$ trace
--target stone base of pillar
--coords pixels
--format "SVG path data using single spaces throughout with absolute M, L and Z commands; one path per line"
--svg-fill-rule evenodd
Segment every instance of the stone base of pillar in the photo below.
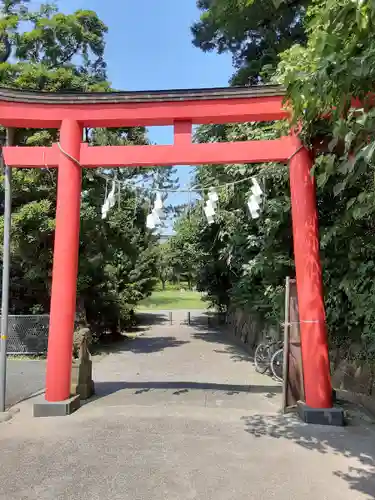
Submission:
M 63 401 L 55 402 L 49 402 L 44 399 L 44 397 L 40 400 L 34 403 L 33 408 L 33 417 L 57 417 L 70 415 L 74 412 L 79 409 L 80 405 L 80 399 L 79 395 L 75 395 L 68 399 Z
M 306 403 L 299 401 L 297 403 L 297 407 L 298 413 L 302 421 L 309 424 L 327 425 L 334 426 L 344 426 L 345 424 L 344 412 L 342 408 L 335 407 L 329 408 L 312 408 L 306 405 Z

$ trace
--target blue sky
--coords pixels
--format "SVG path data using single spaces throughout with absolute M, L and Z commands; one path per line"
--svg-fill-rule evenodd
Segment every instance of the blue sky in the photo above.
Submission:
M 142 90 L 215 87 L 226 86 L 233 71 L 230 56 L 204 53 L 192 45 L 192 37 L 190 31 L 191 24 L 199 18 L 199 11 L 196 7 L 196 0 L 61 0 L 57 2 L 61 11 L 69 13 L 80 8 L 95 10 L 110 30 L 107 36 L 106 59 L 108 66 L 108 75 L 113 87 L 119 90 Z M 172 131 L 170 127 L 156 127 L 149 130 L 149 137 L 153 142 L 161 144 L 172 143 Z M 178 175 L 182 186 L 188 184 L 190 176 L 191 167 L 178 167 Z M 181 195 L 173 195 L 170 200 L 177 204 L 188 200 Z

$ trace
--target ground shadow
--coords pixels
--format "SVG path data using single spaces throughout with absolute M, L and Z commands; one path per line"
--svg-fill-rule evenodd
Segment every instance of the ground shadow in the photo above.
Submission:
M 190 341 L 182 341 L 173 336 L 167 336 L 149 337 L 145 336 L 127 337 L 124 336 L 123 339 L 108 345 L 103 345 L 96 347 L 92 350 L 92 355 L 109 354 L 113 353 L 130 352 L 145 354 L 159 352 L 168 348 L 177 347 L 187 344 Z
M 244 385 L 224 384 L 177 381 L 166 382 L 164 381 L 149 381 L 141 382 L 111 381 L 109 382 L 99 382 L 95 383 L 96 398 L 101 398 L 123 390 L 133 390 L 135 395 L 156 390 L 167 390 L 174 391 L 173 394 L 178 395 L 196 390 L 205 391 L 220 392 L 229 395 L 245 393 L 255 394 L 260 393 L 281 393 L 281 386 Z
M 214 352 L 218 354 L 230 354 L 231 359 L 235 362 L 253 362 L 254 360 L 254 356 L 253 356 L 246 352 L 247 351 L 242 352 L 240 347 L 235 346 L 231 345 L 227 345 L 229 346 L 226 346 L 222 349 L 214 349 Z
M 157 325 L 161 325 L 166 324 L 169 320 L 169 312 L 145 312 L 137 312 L 136 316 L 137 320 L 137 326 L 142 327 L 151 327 Z
M 231 359 L 235 362 L 253 362 L 254 358 L 253 355 L 246 351 L 246 347 L 241 341 L 230 334 L 227 326 L 222 324 L 218 318 L 214 320 L 211 318 L 209 323 L 207 323 L 207 318 L 201 318 L 194 318 L 190 325 L 195 331 L 193 338 L 220 345 L 221 349 L 216 349 L 215 352 L 219 354 L 230 354 Z
M 349 467 L 349 472 L 337 471 L 333 474 L 349 483 L 351 489 L 366 494 L 371 498 L 375 499 L 375 430 L 358 424 L 343 428 L 307 425 L 303 423 L 294 415 L 264 415 L 258 414 L 243 418 L 245 425 L 245 431 L 257 438 L 268 437 L 276 439 L 285 439 L 290 440 L 308 450 L 313 450 L 323 454 L 332 454 L 357 459 L 358 466 Z
M 132 341 L 127 344 L 129 351 L 136 353 L 141 353 L 145 354 L 163 351 L 168 348 L 179 347 L 190 342 L 186 341 L 179 340 L 175 337 L 171 336 L 145 337 L 140 336 L 136 338 Z
M 167 314 L 149 313 L 141 313 L 137 315 L 137 324 L 127 329 L 127 331 L 123 333 L 119 333 L 114 336 L 110 334 L 101 336 L 98 341 L 93 343 L 90 348 L 91 354 L 94 356 L 106 354 L 117 353 L 130 350 L 132 342 L 139 338 L 154 326 L 157 325 L 164 325 L 168 320 Z
M 214 350 L 215 353 L 229 355 L 231 360 L 235 362 L 249 362 L 254 363 L 254 355 L 252 352 L 251 345 L 247 344 L 244 344 L 240 338 L 235 336 L 230 333 L 230 327 L 223 321 L 222 316 L 217 314 L 207 313 L 207 314 L 198 316 L 191 321 L 190 325 L 195 331 L 192 336 L 193 338 L 214 344 L 218 344 L 220 348 Z M 268 369 L 264 375 L 273 377 L 271 371 Z

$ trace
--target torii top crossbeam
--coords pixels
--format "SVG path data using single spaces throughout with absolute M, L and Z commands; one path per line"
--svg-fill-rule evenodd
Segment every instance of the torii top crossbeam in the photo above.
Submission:
M 283 107 L 284 89 L 278 86 L 258 86 L 192 90 L 178 90 L 147 92 L 85 93 L 41 93 L 0 88 L 0 125 L 11 128 L 56 128 L 60 130 L 60 143 L 51 147 L 32 147 L 10 146 L 2 148 L 5 161 L 9 167 L 58 167 L 57 203 L 47 368 L 46 399 L 50 402 L 64 401 L 69 399 L 72 347 L 76 301 L 76 286 L 78 259 L 82 167 L 112 167 L 196 164 L 284 162 L 289 161 L 294 249 L 296 269 L 306 403 L 315 408 L 331 407 L 331 388 L 319 252 L 317 217 L 314 184 L 310 171 L 312 164 L 310 155 L 297 137 L 291 135 L 275 140 L 194 144 L 192 138 L 193 124 L 214 124 L 274 121 L 288 118 L 288 111 Z M 174 141 L 173 145 L 117 146 L 90 146 L 82 143 L 82 127 L 125 127 L 174 125 Z
M 63 92 L 59 93 L 46 93 L 0 88 L 0 116 L 1 124 L 8 127 L 59 128 L 64 119 L 76 120 L 84 127 L 121 127 L 173 125 L 177 120 L 190 121 L 194 124 L 274 121 L 287 117 L 287 113 L 283 107 L 282 102 L 285 92 L 281 86 L 260 86 L 258 87 L 243 87 L 177 90 L 86 93 Z
M 290 137 L 272 141 L 245 141 L 234 143 L 192 144 L 192 128 L 194 124 L 274 121 L 289 116 L 283 105 L 284 88 L 277 86 L 208 89 L 101 93 L 72 93 L 52 94 L 0 89 L 0 124 L 10 127 L 59 128 L 64 120 L 72 120 L 84 127 L 102 127 L 174 125 L 174 146 L 144 146 L 92 147 L 82 143 L 78 160 L 83 167 L 156 166 L 232 163 L 259 163 L 267 161 L 285 161 L 294 151 Z M 59 152 L 56 146 L 51 148 L 28 148 L 26 156 L 23 148 L 3 149 L 7 165 L 18 167 L 57 167 L 59 160 Z

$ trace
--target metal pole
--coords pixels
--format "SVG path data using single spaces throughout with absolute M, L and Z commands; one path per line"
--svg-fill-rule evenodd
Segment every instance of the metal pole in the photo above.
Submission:
M 172 312 L 169 312 L 169 322 L 171 326 L 173 322 L 172 316 Z
M 285 286 L 285 307 L 284 330 L 284 338 L 283 373 L 283 380 L 282 403 L 282 410 L 284 414 L 287 408 L 288 400 L 289 371 L 289 361 L 290 343 L 289 339 L 290 333 L 290 278 L 287 276 Z
M 0 347 L 0 412 L 5 412 L 6 384 L 6 373 L 7 351 L 8 323 L 9 305 L 9 287 L 10 265 L 10 244 L 11 222 L 11 207 L 12 193 L 11 186 L 12 172 L 11 168 L 4 164 L 3 154 L 1 157 L 1 162 L 4 169 L 4 223 L 3 246 L 2 292 L 1 307 L 1 324 Z M 7 129 L 6 142 L 8 146 L 13 144 L 14 133 L 14 129 Z

